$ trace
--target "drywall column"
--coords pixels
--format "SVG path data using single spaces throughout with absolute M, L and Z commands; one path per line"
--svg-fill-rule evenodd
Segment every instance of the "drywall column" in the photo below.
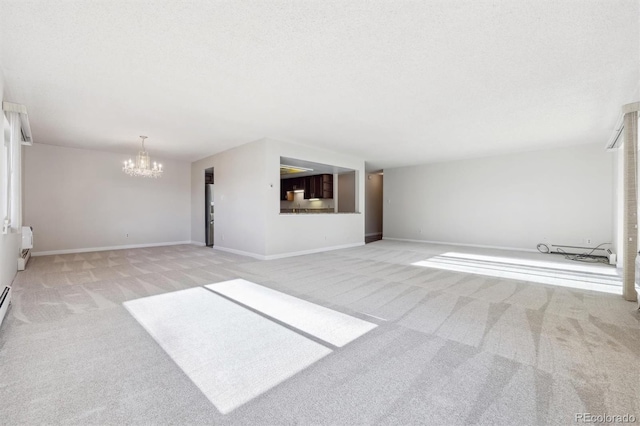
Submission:
M 628 301 L 637 301 L 637 293 L 635 289 L 635 261 L 638 250 L 638 227 L 637 212 L 638 208 L 637 201 L 637 177 L 638 113 L 640 103 L 627 104 L 623 107 L 624 121 L 624 234 L 624 255 L 623 296 Z

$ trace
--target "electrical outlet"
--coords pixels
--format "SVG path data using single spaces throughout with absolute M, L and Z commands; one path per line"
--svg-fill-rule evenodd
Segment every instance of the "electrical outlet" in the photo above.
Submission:
M 225 239 L 225 237 L 223 233 L 221 236 L 221 240 L 224 241 Z
M 592 242 L 591 238 L 586 238 L 585 242 L 589 245 L 593 243 Z
M 421 228 L 419 230 L 419 234 L 423 234 L 421 233 L 423 232 Z
M 130 237 L 129 236 L 128 232 L 126 235 L 126 238 Z

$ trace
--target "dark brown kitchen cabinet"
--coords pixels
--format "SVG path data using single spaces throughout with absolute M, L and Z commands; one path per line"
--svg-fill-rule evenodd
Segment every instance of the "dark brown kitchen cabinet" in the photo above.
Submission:
M 287 200 L 287 192 L 294 191 L 304 190 L 304 199 L 318 198 L 321 199 L 333 199 L 333 175 L 329 174 L 321 174 L 323 175 L 307 176 L 308 177 L 295 178 L 281 179 L 280 188 L 281 195 L 280 193 L 281 200 Z
M 309 176 L 305 185 L 305 193 L 304 198 L 307 199 L 317 198 L 322 199 L 333 199 L 333 175 L 329 174 L 323 174 L 321 175 Z
M 304 190 L 306 185 L 306 178 L 302 177 L 303 178 L 295 178 L 281 179 L 281 197 L 282 201 L 287 199 L 287 192 L 299 190 Z
M 282 200 L 286 200 L 287 198 L 286 180 L 282 179 L 281 178 L 280 187 L 280 199 Z
M 310 177 L 306 177 L 306 182 L 304 195 L 304 199 L 317 198 L 315 195 L 316 190 L 315 189 L 315 180 L 316 176 L 308 176 Z
M 291 190 L 290 189 L 289 186 L 290 184 L 289 179 L 281 179 L 280 185 L 281 193 L 281 200 L 286 200 L 287 198 L 287 191 Z
M 305 190 L 306 180 L 305 178 L 294 178 L 292 179 L 291 180 L 292 190 L 296 191 L 297 190 Z
M 328 199 L 332 199 L 333 197 L 333 175 L 329 174 L 326 174 L 322 175 L 322 194 L 323 194 L 322 198 Z

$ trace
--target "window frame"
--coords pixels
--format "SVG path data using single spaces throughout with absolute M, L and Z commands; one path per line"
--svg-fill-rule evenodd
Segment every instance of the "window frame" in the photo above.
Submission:
M 11 124 L 6 114 L 2 114 L 3 120 L 3 141 L 0 153 L 0 164 L 2 171 L 0 178 L 0 219 L 2 222 L 2 233 L 7 234 L 11 229 L 12 222 L 11 220 L 12 210 L 13 192 L 14 164 L 13 145 L 11 135 Z

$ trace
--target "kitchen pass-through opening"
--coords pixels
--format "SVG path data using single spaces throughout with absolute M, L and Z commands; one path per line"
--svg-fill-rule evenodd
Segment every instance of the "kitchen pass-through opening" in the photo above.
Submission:
M 280 157 L 280 214 L 314 214 L 355 213 L 359 212 L 358 203 L 357 170 L 285 157 Z

